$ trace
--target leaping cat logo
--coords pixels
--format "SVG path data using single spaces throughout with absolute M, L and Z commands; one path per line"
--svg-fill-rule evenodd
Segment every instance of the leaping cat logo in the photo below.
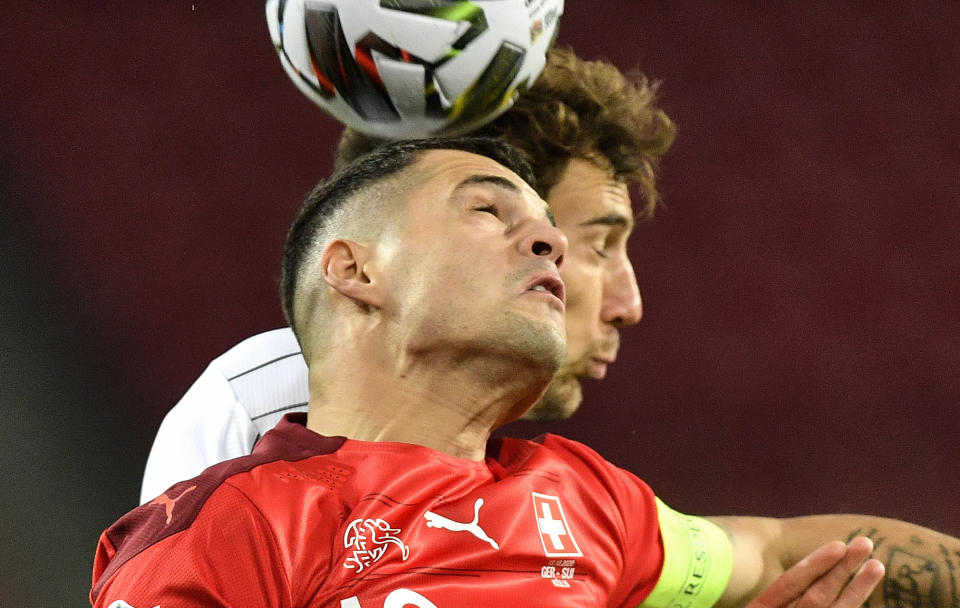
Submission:
M 171 498 L 165 493 L 161 495 L 149 503 L 151 505 L 162 505 L 165 507 L 166 517 L 166 524 L 171 523 L 173 510 L 177 501 L 184 497 L 188 493 L 196 488 L 196 485 L 192 485 L 181 492 L 175 499 Z
M 479 511 L 485 502 L 482 498 L 478 498 L 475 503 L 475 514 L 473 520 L 467 523 L 457 522 L 429 511 L 425 512 L 424 516 L 427 521 L 427 526 L 430 527 L 446 529 L 452 531 L 465 531 L 470 533 L 479 539 L 488 543 L 496 550 L 500 550 L 497 542 L 490 538 L 482 528 L 478 525 Z

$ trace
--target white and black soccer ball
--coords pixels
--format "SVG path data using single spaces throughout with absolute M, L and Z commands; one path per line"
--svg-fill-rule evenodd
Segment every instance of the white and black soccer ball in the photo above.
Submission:
M 266 14 L 271 37 L 286 73 L 310 99 L 344 124 L 369 135 L 393 139 L 462 134 L 489 121 L 510 107 L 519 93 L 530 87 L 544 68 L 546 53 L 554 41 L 563 7 L 563 0 L 266 0 Z

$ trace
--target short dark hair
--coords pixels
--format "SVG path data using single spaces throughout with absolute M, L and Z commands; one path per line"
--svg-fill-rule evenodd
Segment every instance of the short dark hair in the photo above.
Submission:
M 423 152 L 436 149 L 458 150 L 488 157 L 512 171 L 536 190 L 536 179 L 530 166 L 514 148 L 501 140 L 487 137 L 461 137 L 397 141 L 379 147 L 337 170 L 329 179 L 321 182 L 310 192 L 288 232 L 283 253 L 280 285 L 283 311 L 289 323 L 299 337 L 298 328 L 294 321 L 293 306 L 298 277 L 304 261 L 314 248 L 317 235 L 327 224 L 334 213 L 363 188 L 395 175 L 413 164 Z

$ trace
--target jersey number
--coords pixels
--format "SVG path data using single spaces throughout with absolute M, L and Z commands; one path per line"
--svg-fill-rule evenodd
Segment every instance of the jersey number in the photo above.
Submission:
M 386 597 L 383 608 L 404 608 L 407 606 L 413 606 L 416 608 L 438 608 L 435 604 L 420 594 L 410 590 L 401 588 L 393 591 Z M 356 595 L 341 601 L 340 608 L 362 608 Z

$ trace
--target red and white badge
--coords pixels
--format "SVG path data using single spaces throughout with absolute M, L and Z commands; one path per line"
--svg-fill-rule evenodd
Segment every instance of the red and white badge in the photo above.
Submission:
M 559 497 L 532 492 L 534 508 L 537 526 L 546 557 L 578 557 L 583 555 L 574 538 L 562 508 Z

